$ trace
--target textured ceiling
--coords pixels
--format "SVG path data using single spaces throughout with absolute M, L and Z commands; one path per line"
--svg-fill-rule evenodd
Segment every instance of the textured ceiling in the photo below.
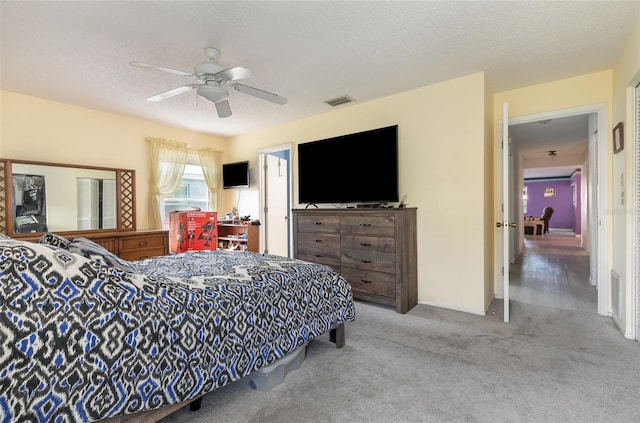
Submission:
M 188 129 L 225 136 L 241 134 L 332 110 L 323 101 L 346 94 L 362 102 L 484 70 L 495 92 L 611 68 L 640 15 L 640 1 L 472 1 L 359 2 L 311 1 L 228 1 L 5 1 L 0 2 L 1 89 L 100 110 L 144 118 Z M 219 119 L 212 104 L 197 99 L 194 91 L 156 103 L 145 102 L 146 97 L 193 81 L 184 77 L 131 66 L 130 61 L 141 61 L 190 72 L 195 64 L 204 61 L 203 49 L 209 45 L 223 51 L 218 62 L 225 67 L 240 65 L 251 69 L 257 76 L 243 83 L 287 97 L 288 103 L 281 107 L 235 91 L 229 95 L 233 116 Z
M 543 121 L 509 125 L 509 135 L 513 144 L 522 155 L 525 178 L 536 178 L 567 177 L 573 174 L 577 168 L 583 164 L 587 158 L 588 152 L 588 114 L 581 115 L 543 120 Z M 554 151 L 556 155 L 550 155 L 549 151 Z

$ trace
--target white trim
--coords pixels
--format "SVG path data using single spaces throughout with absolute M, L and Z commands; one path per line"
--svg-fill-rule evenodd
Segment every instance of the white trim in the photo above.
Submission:
M 631 169 L 629 175 L 636 175 L 631 178 L 628 201 L 635 213 L 630 213 L 636 217 L 630 219 L 631 232 L 632 236 L 628 240 L 628 248 L 631 253 L 630 259 L 631 263 L 628 267 L 630 269 L 631 293 L 633 300 L 631 301 L 632 307 L 631 319 L 634 323 L 630 329 L 630 338 L 640 341 L 640 237 L 640 120 L 640 72 L 636 77 L 634 81 L 631 95 L 632 99 L 631 116 L 632 127 L 627 131 L 630 136 L 624 139 L 629 139 L 624 148 L 629 148 L 628 154 L 631 158 Z
M 289 210 L 288 229 L 288 248 L 290 257 L 293 253 L 292 220 L 291 212 L 293 201 L 292 183 L 293 183 L 293 143 L 286 143 L 278 145 L 259 149 L 256 151 L 258 168 L 257 172 L 259 204 L 259 211 L 260 221 L 266 223 L 266 219 L 264 211 L 266 200 L 264 195 L 266 192 L 265 180 L 263 171 L 265 162 L 264 159 L 266 154 L 288 150 L 289 154 L 288 178 L 289 182 L 288 188 L 288 202 L 287 209 Z M 266 246 L 265 242 L 266 238 L 266 232 L 265 234 L 266 225 L 261 225 L 259 230 L 260 238 L 260 244 L 259 251 L 264 252 Z

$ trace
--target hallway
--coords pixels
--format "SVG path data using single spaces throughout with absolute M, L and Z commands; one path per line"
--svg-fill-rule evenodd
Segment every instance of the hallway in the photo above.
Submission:
M 568 232 L 551 230 L 551 232 L 543 237 L 538 236 L 534 239 L 530 236 L 525 236 L 525 247 L 522 254 L 511 267 L 510 300 L 535 305 L 539 305 L 568 310 L 584 311 L 597 313 L 597 288 L 589 283 L 589 253 L 580 247 L 580 238 Z

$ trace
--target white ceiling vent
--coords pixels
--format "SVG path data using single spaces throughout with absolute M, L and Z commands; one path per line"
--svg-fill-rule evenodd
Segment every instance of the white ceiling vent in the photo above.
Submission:
M 339 97 L 329 100 L 326 101 L 326 103 L 333 107 L 354 101 L 356 100 L 347 95 L 346 95 Z

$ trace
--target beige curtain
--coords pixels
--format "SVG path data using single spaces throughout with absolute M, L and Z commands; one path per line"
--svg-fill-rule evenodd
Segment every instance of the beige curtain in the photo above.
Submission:
M 210 211 L 217 211 L 217 192 L 221 174 L 221 163 L 222 151 L 210 149 L 211 148 L 205 148 L 198 150 L 198 155 L 208 189 L 211 193 L 210 200 Z
M 155 229 L 161 229 L 162 225 L 160 209 L 160 203 L 162 198 L 171 196 L 178 190 L 186 164 L 188 152 L 187 144 L 179 142 L 158 138 L 146 137 L 148 143 L 150 156 L 150 179 L 149 202 L 148 218 L 150 228 Z

